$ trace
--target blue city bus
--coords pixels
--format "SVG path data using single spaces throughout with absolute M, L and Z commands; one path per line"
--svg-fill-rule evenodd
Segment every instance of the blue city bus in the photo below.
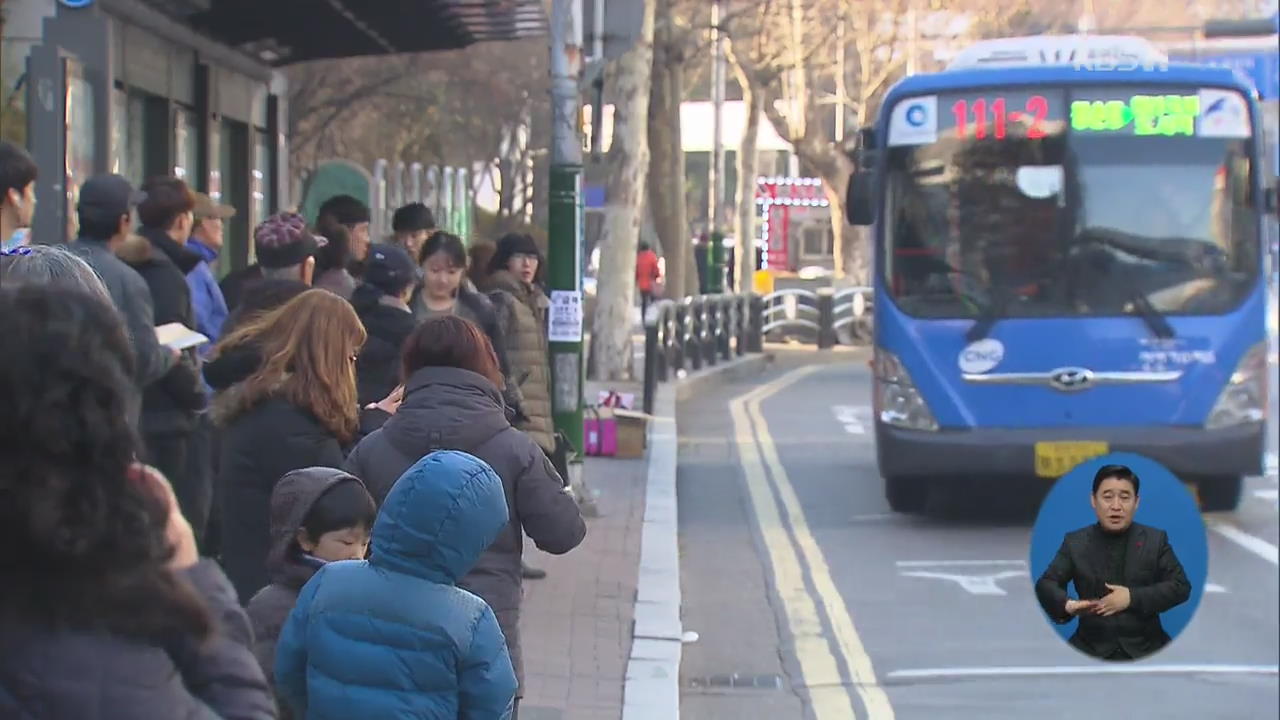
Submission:
M 878 462 L 889 504 L 897 512 L 920 511 L 936 484 L 966 478 L 1048 483 L 1084 460 L 1112 451 L 1131 451 L 1154 458 L 1197 487 L 1203 510 L 1235 509 L 1244 476 L 1261 474 L 1268 395 L 1263 220 L 1275 210 L 1275 185 L 1267 175 L 1258 106 L 1252 89 L 1228 69 L 1156 61 L 1126 62 L 1126 44 L 1106 61 L 1092 62 L 1103 50 L 1063 58 L 1061 41 L 1052 53 L 1034 50 L 1045 38 L 1006 39 L 939 73 L 906 77 L 890 90 L 873 127 L 862 130 L 847 202 L 850 223 L 872 226 L 874 253 L 874 412 Z

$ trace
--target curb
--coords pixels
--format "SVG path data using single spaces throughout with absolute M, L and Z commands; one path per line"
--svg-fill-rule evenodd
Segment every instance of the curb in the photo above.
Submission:
M 631 650 L 625 674 L 622 720 L 678 720 L 680 704 L 679 672 L 682 653 L 681 597 L 678 536 L 677 480 L 678 440 L 676 413 L 678 403 L 706 390 L 708 385 L 728 382 L 761 372 L 774 360 L 770 354 L 759 354 L 742 357 L 692 374 L 676 382 L 660 384 L 656 390 L 653 419 L 648 429 L 648 470 Z

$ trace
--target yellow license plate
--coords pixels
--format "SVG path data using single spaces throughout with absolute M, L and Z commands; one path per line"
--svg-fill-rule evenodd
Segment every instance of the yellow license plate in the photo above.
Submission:
M 1109 443 L 1094 441 L 1065 441 L 1061 442 L 1036 442 L 1035 447 L 1035 466 L 1037 476 L 1047 478 L 1058 478 L 1066 474 L 1079 464 L 1090 459 L 1107 454 L 1109 450 Z

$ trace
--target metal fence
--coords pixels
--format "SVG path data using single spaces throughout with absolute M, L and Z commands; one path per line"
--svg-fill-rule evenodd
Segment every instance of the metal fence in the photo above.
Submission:
M 800 288 L 783 289 L 764 296 L 761 300 L 763 320 L 762 329 L 765 339 L 772 341 L 796 341 L 814 343 L 824 349 L 840 345 L 856 345 L 869 343 L 872 335 L 872 289 L 868 287 L 820 288 L 816 291 Z
M 760 352 L 763 348 L 761 328 L 761 297 L 753 295 L 720 294 L 689 297 L 682 301 L 662 300 L 651 305 L 644 319 L 646 333 L 644 363 L 644 411 L 652 414 L 657 385 L 686 370 L 699 370 L 750 352 Z
M 842 343 L 847 345 L 869 343 L 871 338 L 871 288 L 858 287 L 838 290 L 823 287 L 816 292 L 803 289 L 786 289 L 763 296 L 752 294 L 723 294 L 689 297 L 682 301 L 662 300 L 650 306 L 645 317 L 644 388 L 644 411 L 652 414 L 657 385 L 684 371 L 695 371 L 750 353 L 763 351 L 764 340 L 807 335 L 808 341 L 826 349 Z

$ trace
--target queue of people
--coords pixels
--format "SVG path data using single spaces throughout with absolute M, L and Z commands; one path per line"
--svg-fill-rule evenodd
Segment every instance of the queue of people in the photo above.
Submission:
M 256 263 L 215 283 L 224 222 L 236 212 L 172 178 L 155 178 L 136 190 L 118 175 L 89 178 L 79 193 L 80 238 L 68 245 L 10 244 L 0 256 L 0 321 L 7 339 L 0 361 L 0 389 L 13 401 L 0 442 L 0 534 L 28 552 L 0 569 L 0 608 L 0 716 L 21 718 L 138 717 L 517 717 L 523 689 L 519 621 L 523 579 L 540 574 L 522 561 L 525 536 L 548 553 L 568 553 L 585 538 L 585 523 L 554 459 L 541 254 L 529 237 L 502 237 L 487 267 L 477 273 L 461 239 L 437 230 L 427 207 L 402 208 L 388 243 L 370 243 L 367 208 L 349 196 L 326 201 L 314 226 L 291 212 L 274 215 L 253 229 Z M 0 148 L 0 232 L 22 222 L 31 171 L 12 159 L 10 146 Z M 155 327 L 176 322 L 213 340 L 205 347 L 173 350 L 160 342 Z

